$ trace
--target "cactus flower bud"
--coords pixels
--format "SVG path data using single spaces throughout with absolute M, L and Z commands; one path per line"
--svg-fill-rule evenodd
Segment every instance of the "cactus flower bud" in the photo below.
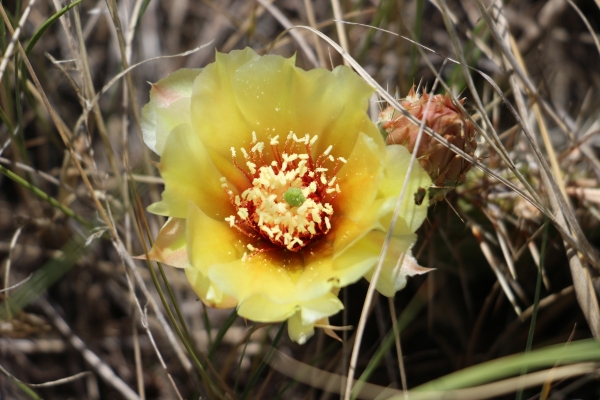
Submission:
M 463 112 L 454 105 L 449 95 L 433 95 L 426 113 L 427 104 L 431 95 L 426 93 L 419 95 L 413 86 L 405 99 L 401 99 L 401 104 L 414 116 L 421 121 L 425 120 L 426 126 L 437 132 L 452 144 L 463 150 L 466 154 L 473 155 L 477 146 L 474 127 Z M 465 182 L 466 172 L 471 168 L 472 164 L 453 152 L 443 144 L 427 134 L 423 134 L 417 153 L 417 157 L 420 164 L 429 174 L 433 183 L 429 190 L 430 204 L 442 199 L 451 190 Z M 386 138 L 387 145 L 396 144 L 404 145 L 412 154 L 420 128 L 411 122 L 398 111 L 390 106 L 381 112 L 378 125 Z

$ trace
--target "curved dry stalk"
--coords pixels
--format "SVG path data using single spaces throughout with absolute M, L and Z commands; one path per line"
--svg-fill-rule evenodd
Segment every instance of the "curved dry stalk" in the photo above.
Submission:
M 271 367 L 286 376 L 315 388 L 321 389 L 327 392 L 341 394 L 341 387 L 346 387 L 347 377 L 343 375 L 332 373 L 304 363 L 294 359 L 279 350 L 275 350 L 275 352 L 268 362 Z M 388 388 L 369 383 L 363 382 L 359 393 L 353 394 L 353 397 L 359 399 L 366 399 L 387 398 L 393 395 L 403 395 L 402 391 L 396 389 Z
M 398 198 L 391 222 L 369 285 L 356 333 L 356 335 L 351 356 L 350 363 L 344 396 L 344 400 L 349 400 L 352 392 L 352 385 L 363 335 L 372 301 L 379 277 L 397 221 L 412 171 L 416 161 L 417 153 L 415 150 L 412 154 L 400 194 Z M 420 122 L 420 128 L 415 143 L 415 148 L 418 149 L 422 138 L 426 120 Z M 427 114 L 430 104 L 434 97 L 430 96 L 426 105 L 424 113 Z M 432 92 L 436 89 L 439 79 L 436 79 L 432 87 Z M 402 259 L 405 254 L 402 254 L 397 264 L 402 265 Z
M 519 188 L 475 159 L 446 141 L 440 135 L 425 126 L 426 132 L 454 152 L 470 162 L 475 166 L 504 184 L 517 193 L 549 218 L 561 234 L 564 240 L 584 254 L 587 260 L 600 269 L 600 262 L 584 236 L 572 213 L 567 213 L 568 220 L 575 223 L 575 236 L 572 236 L 567 227 L 560 223 L 551 211 L 546 208 L 537 193 L 515 167 L 502 146 L 498 148 L 492 140 L 487 142 L 499 153 L 512 171 L 533 197 L 532 199 Z M 403 108 L 401 104 L 384 90 L 370 75 L 332 40 L 320 32 L 304 26 L 297 27 L 310 30 L 325 40 L 341 54 L 344 58 L 348 58 L 351 65 L 366 81 L 376 88 L 380 96 L 412 122 L 418 126 L 420 122 Z M 543 168 L 548 171 L 548 166 L 535 143 L 533 138 L 520 116 L 508 101 L 500 89 L 488 75 L 472 67 L 466 67 L 476 72 L 485 79 L 491 85 L 523 129 L 526 136 L 532 144 L 535 153 Z M 419 50 L 425 49 L 439 55 L 434 51 L 406 37 L 378 28 L 374 28 L 396 35 L 416 45 Z M 555 180 L 550 177 L 551 192 L 559 190 Z M 437 77 L 439 76 L 435 71 L 428 59 L 424 57 L 425 61 Z M 441 83 L 451 95 L 456 103 L 456 98 L 441 79 Z M 446 59 L 463 67 L 463 64 L 453 59 L 442 56 Z M 474 121 L 469 117 L 478 131 L 487 137 Z M 548 105 L 536 98 L 544 107 L 545 112 L 549 110 Z M 457 106 L 463 108 L 458 101 Z M 531 87 L 531 82 L 527 81 Z
M 597 49 L 600 54 L 600 41 L 598 38 L 598 36 L 591 25 L 588 20 L 583 13 L 572 0 L 566 0 L 577 13 L 583 21 L 590 33 L 593 39 Z

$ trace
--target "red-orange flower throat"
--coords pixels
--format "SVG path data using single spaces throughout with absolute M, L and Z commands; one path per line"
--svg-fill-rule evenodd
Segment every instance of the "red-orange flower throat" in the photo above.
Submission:
M 311 146 L 318 140 L 318 136 L 311 137 L 307 134 L 299 139 L 292 131 L 288 136 L 281 151 L 278 142 L 279 136 L 270 137 L 270 144 L 273 160 L 269 163 L 265 160 L 264 149 L 266 144 L 257 141 L 254 131 L 250 151 L 240 148 L 245 160 L 246 168 L 242 168 L 236 161 L 236 150 L 231 148 L 233 163 L 248 179 L 250 186 L 239 195 L 235 195 L 223 177 L 223 185 L 237 213 L 224 219 L 234 228 L 251 238 L 257 240 L 256 246 L 247 244 L 250 253 L 245 259 L 258 253 L 279 248 L 297 252 L 316 239 L 328 233 L 331 228 L 331 220 L 334 210 L 331 203 L 340 190 L 335 178 L 341 163 L 347 162 L 343 157 L 334 158 L 331 154 L 331 145 L 313 161 L 311 154 Z M 299 145 L 304 147 L 303 151 L 296 150 Z

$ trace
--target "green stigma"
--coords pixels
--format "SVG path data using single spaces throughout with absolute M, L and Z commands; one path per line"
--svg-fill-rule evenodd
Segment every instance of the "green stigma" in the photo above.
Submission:
M 302 205 L 305 201 L 306 199 L 304 195 L 302 193 L 301 189 L 293 187 L 291 187 L 284 193 L 283 197 L 286 202 L 291 206 L 294 207 L 298 207 Z

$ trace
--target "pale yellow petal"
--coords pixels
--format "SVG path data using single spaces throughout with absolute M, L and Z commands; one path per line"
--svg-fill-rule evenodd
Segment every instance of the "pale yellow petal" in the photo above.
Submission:
M 251 320 L 259 322 L 277 322 L 284 321 L 296 312 L 296 302 L 282 304 L 271 301 L 261 294 L 255 294 L 245 299 L 238 308 L 238 315 Z
M 315 157 L 322 153 L 329 145 L 333 145 L 334 151 L 338 156 L 348 157 L 361 131 L 375 139 L 383 152 L 384 145 L 381 136 L 368 118 L 366 112 L 369 98 L 374 90 L 347 67 L 338 67 L 332 72 L 322 68 L 305 71 L 294 66 L 295 58 L 288 59 L 278 56 L 265 56 L 242 65 L 236 72 L 233 83 L 233 89 L 242 115 L 256 134 L 259 141 L 267 142 L 271 136 L 279 135 L 282 143 L 291 130 L 300 138 L 306 134 L 317 135 L 322 139 L 314 144 L 313 153 Z
M 287 268 L 278 252 L 272 252 L 256 255 L 247 260 L 241 260 L 211 266 L 208 275 L 213 282 L 225 293 L 235 297 L 242 303 L 248 298 L 257 294 L 261 294 L 269 301 L 283 305 L 295 302 L 298 297 L 294 280 L 294 272 Z
M 193 203 L 190 201 L 187 219 L 187 245 L 189 259 L 192 267 L 200 271 L 204 276 L 208 276 L 210 267 L 217 264 L 226 263 L 241 259 L 246 250 L 244 246 L 241 242 L 243 238 L 239 232 L 229 226 L 228 222 L 213 219 L 205 213 Z
M 258 140 L 268 145 L 271 138 L 279 134 L 279 142 L 283 145 L 290 130 L 301 137 L 306 134 L 317 135 L 321 138 L 313 145 L 312 154 L 315 158 L 331 145 L 336 156 L 347 158 L 354 147 L 360 131 L 370 137 L 383 152 L 384 143 L 378 131 L 366 114 L 368 99 L 374 90 L 347 67 L 338 67 L 332 72 L 322 69 L 306 71 L 294 66 L 295 58 L 286 59 L 279 56 L 267 56 L 259 57 L 249 49 L 229 55 L 217 54 L 217 63 L 207 66 L 195 82 L 192 99 L 192 124 L 201 137 L 219 171 L 239 189 L 248 184 L 243 176 L 231 163 L 231 147 L 237 150 L 241 147 L 249 147 L 254 131 Z M 272 160 L 268 147 L 265 156 L 267 161 Z
M 419 267 L 410 250 L 416 240 L 416 235 L 411 234 L 404 236 L 392 236 L 387 251 L 376 287 L 379 292 L 385 296 L 389 297 L 393 297 L 395 293 L 405 287 L 406 283 L 406 277 L 427 272 L 429 270 Z M 378 253 L 373 267 L 365 274 L 365 278 L 370 281 L 374 272 L 382 248 L 386 237 L 386 233 L 377 231 L 372 231 L 360 241 L 360 245 L 365 251 Z
M 324 295 L 324 296 L 307 301 L 300 302 L 301 320 L 303 325 L 313 324 L 317 321 L 335 314 L 344 309 L 344 306 L 337 296 L 330 292 Z
M 144 141 L 148 147 L 160 155 L 164 148 L 167 137 L 174 127 L 183 123 L 191 124 L 190 113 L 190 107 L 192 88 L 194 80 L 200 73 L 202 69 L 180 69 L 163 79 L 152 85 L 150 92 L 150 101 L 143 107 L 141 124 Z
M 184 268 L 189 265 L 186 240 L 186 220 L 178 218 L 170 218 L 160 231 L 156 238 L 152 248 L 148 253 L 148 257 L 152 260 L 160 262 L 164 264 L 179 268 Z
M 161 159 L 160 168 L 161 175 L 165 182 L 165 190 L 162 194 L 162 201 L 148 209 L 152 212 L 179 218 L 185 218 L 187 214 L 188 202 L 191 201 L 199 207 L 207 214 L 212 217 L 223 220 L 230 215 L 234 214 L 234 209 L 222 186 L 221 176 L 208 156 L 202 143 L 189 125 L 183 124 L 175 128 L 170 134 Z
M 195 80 L 192 90 L 191 113 L 192 124 L 194 131 L 200 138 L 213 160 L 221 175 L 227 177 L 228 181 L 239 189 L 248 184 L 242 173 L 232 164 L 231 153 L 231 146 L 238 150 L 242 146 L 248 146 L 251 139 L 251 129 L 241 114 L 232 87 L 235 73 L 240 66 L 259 57 L 251 48 L 233 51 L 228 54 L 216 53 L 216 62 L 211 64 L 204 68 L 202 74 Z
M 363 133 L 360 133 L 355 146 L 346 163 L 338 172 L 336 176 L 341 190 L 333 202 L 334 211 L 336 214 L 355 221 L 359 221 L 369 209 L 376 196 L 382 175 L 384 158 L 385 153 L 374 140 Z
M 302 302 L 298 311 L 289 318 L 288 323 L 288 334 L 293 341 L 303 345 L 309 338 L 313 336 L 315 323 L 326 321 L 326 318 L 337 313 L 344 308 L 340 300 L 333 293 L 329 293 L 319 298 L 306 302 Z
M 301 314 L 298 310 L 293 316 L 288 319 L 288 333 L 291 340 L 300 344 L 305 344 L 307 340 L 311 338 L 314 334 L 314 323 L 308 324 L 303 324 L 302 321 Z
M 372 262 L 366 262 L 362 259 L 355 258 L 356 254 L 352 253 L 342 252 L 340 256 L 332 258 L 333 252 L 333 248 L 326 249 L 327 244 L 322 243 L 320 247 L 315 247 L 310 249 L 309 253 L 314 253 L 314 255 L 305 255 L 305 261 L 306 265 L 296 284 L 298 289 L 298 297 L 303 303 L 327 295 L 336 288 L 343 287 L 355 282 L 361 278 L 368 269 L 372 266 Z
M 331 72 L 322 68 L 305 71 L 296 67 L 295 79 L 288 93 L 295 103 L 295 108 L 292 112 L 295 132 L 301 135 L 308 133 L 312 135 L 319 135 L 320 139 L 313 147 L 313 156 L 318 156 L 332 144 L 334 156 L 347 158 L 354 147 L 359 133 L 363 133 L 375 140 L 378 146 L 383 150 L 383 140 L 375 127 L 366 114 L 369 99 L 374 90 L 366 82 L 346 66 L 338 66 Z
M 428 203 L 427 195 L 420 205 L 415 203 L 415 196 L 418 192 L 419 188 L 427 189 L 431 184 L 430 178 L 416 160 L 411 173 L 408 185 L 406 189 L 395 230 L 395 234 L 404 234 L 410 232 L 414 232 L 420 227 L 427 215 Z M 397 198 L 401 192 L 406 176 L 411 157 L 411 155 L 405 147 L 398 145 L 391 145 L 386 148 L 387 152 L 384 176 L 379 188 L 381 197 L 390 198 Z M 386 227 L 390 225 L 393 209 L 381 220 Z
M 235 298 L 224 294 L 205 276 L 197 269 L 192 267 L 188 267 L 184 269 L 187 278 L 194 291 L 202 301 L 205 304 L 210 307 L 217 308 L 229 308 L 236 307 L 238 303 Z

